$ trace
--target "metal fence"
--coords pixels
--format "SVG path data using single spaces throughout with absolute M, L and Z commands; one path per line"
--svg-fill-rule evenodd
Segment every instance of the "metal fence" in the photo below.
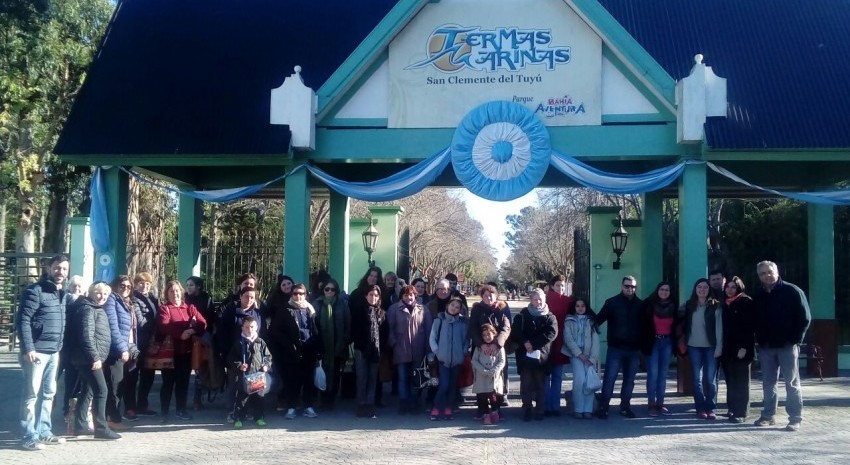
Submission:
M 56 254 L 49 253 L 0 253 L 0 346 L 8 345 L 10 350 L 14 350 L 16 345 L 14 326 L 14 316 L 17 310 L 19 297 L 23 289 L 28 285 L 37 281 L 42 273 L 44 263 Z

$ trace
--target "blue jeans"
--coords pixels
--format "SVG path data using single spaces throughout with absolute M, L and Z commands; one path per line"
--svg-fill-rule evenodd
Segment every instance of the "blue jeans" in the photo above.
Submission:
M 461 366 L 448 367 L 441 363 L 439 365 L 439 382 L 434 402 L 434 407 L 441 411 L 454 405 L 455 395 L 457 391 L 457 379 Z
M 607 352 L 602 391 L 602 404 L 600 408 L 608 409 L 613 393 L 614 387 L 618 373 L 622 366 L 623 374 L 623 381 L 620 395 L 621 407 L 626 407 L 630 406 L 630 402 L 634 388 L 635 377 L 640 363 L 640 351 L 636 350 L 622 349 L 614 347 L 609 347 Z
M 717 383 L 718 361 L 714 356 L 715 347 L 698 347 L 688 346 L 688 356 L 691 362 L 693 373 L 693 382 L 695 409 L 697 413 L 713 411 L 716 407 L 717 401 Z
M 647 393 L 649 405 L 663 406 L 664 404 L 666 389 L 666 377 L 672 355 L 672 342 L 671 337 L 668 336 L 655 339 L 651 354 L 647 360 Z
M 53 400 L 57 387 L 56 375 L 60 358 L 59 353 L 48 354 L 36 352 L 38 363 L 33 363 L 20 359 L 23 374 L 22 393 L 22 401 L 20 421 L 23 432 L 23 440 L 27 441 L 47 438 L 53 436 L 51 419 Z
M 545 411 L 558 411 L 560 406 L 561 391 L 563 375 L 565 365 L 553 365 L 551 368 L 551 373 L 545 382 L 546 393 L 545 398 Z
M 411 403 L 412 395 L 412 387 L 410 381 L 410 376 L 414 366 L 413 362 L 398 363 L 396 367 L 398 375 L 398 391 L 399 401 L 401 405 L 407 405 Z

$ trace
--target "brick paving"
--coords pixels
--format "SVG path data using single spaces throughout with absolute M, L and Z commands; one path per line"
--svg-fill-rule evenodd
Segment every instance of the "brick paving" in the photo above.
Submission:
M 21 373 L 16 354 L 0 352 L 0 464 L 154 464 L 275 463 L 298 464 L 502 464 L 579 463 L 679 464 L 744 462 L 748 464 L 850 464 L 850 378 L 803 379 L 805 405 L 803 426 L 798 433 L 783 432 L 786 418 L 778 415 L 776 427 L 758 428 L 749 423 L 737 425 L 718 420 L 711 422 L 694 418 L 690 397 L 673 396 L 669 400 L 674 416 L 649 418 L 646 409 L 644 379 L 639 376 L 633 405 L 638 419 L 621 418 L 613 405 L 609 420 L 578 420 L 565 416 L 527 423 L 521 421 L 517 400 L 506 411 L 506 422 L 488 428 L 471 420 L 475 409 L 469 402 L 452 421 L 430 422 L 426 415 L 398 417 L 393 406 L 395 398 L 385 396 L 389 404 L 376 419 L 355 419 L 351 401 L 341 401 L 332 413 L 319 410 L 320 418 L 287 420 L 272 408 L 272 399 L 267 399 L 267 427 L 259 428 L 247 421 L 245 429 L 237 431 L 222 422 L 226 412 L 220 399 L 194 415 L 191 421 L 176 420 L 173 425 L 160 425 L 158 417 L 140 419 L 119 441 L 107 442 L 90 439 L 70 439 L 65 445 L 49 446 L 43 451 L 21 451 L 17 422 Z M 757 418 L 762 387 L 756 379 L 751 387 L 754 404 L 749 420 Z M 64 432 L 60 409 L 54 409 L 54 433 Z M 158 405 L 158 383 L 151 395 L 152 406 Z M 674 372 L 670 372 L 668 391 L 675 391 Z M 512 381 L 511 396 L 519 389 L 518 381 Z M 721 384 L 720 405 L 726 390 Z M 569 379 L 564 382 L 565 390 L 571 386 Z

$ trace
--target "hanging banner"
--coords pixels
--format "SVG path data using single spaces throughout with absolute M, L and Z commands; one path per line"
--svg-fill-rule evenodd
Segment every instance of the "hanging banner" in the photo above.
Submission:
M 518 103 L 530 109 L 546 126 L 601 125 L 601 83 L 602 41 L 563 0 L 445 0 L 428 4 L 389 45 L 389 76 L 390 82 L 388 126 L 392 128 L 455 128 L 469 111 L 483 103 L 497 100 Z

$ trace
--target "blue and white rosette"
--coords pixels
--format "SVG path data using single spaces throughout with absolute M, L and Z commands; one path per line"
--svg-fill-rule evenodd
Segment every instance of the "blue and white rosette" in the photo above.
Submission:
M 492 101 L 475 108 L 464 117 L 454 134 L 451 147 L 453 168 L 458 179 L 472 193 L 489 200 L 506 201 L 518 198 L 528 193 L 539 184 L 549 167 L 552 150 L 547 129 L 531 110 L 521 105 L 506 101 Z

